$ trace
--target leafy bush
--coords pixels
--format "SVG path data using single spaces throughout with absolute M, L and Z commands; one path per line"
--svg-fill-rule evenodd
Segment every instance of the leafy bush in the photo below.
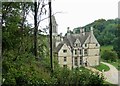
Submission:
M 105 60 L 110 61 L 116 61 L 117 60 L 117 56 L 116 52 L 112 51 L 105 50 L 102 55 L 101 57 Z
M 80 85 L 81 86 L 86 86 L 91 85 L 89 86 L 95 85 L 99 85 L 99 86 L 103 84 L 103 76 L 100 76 L 98 73 L 94 73 L 89 70 L 88 70 L 84 68 L 77 68 L 72 70 L 72 71 L 68 69 L 64 68 L 60 69 L 59 68 L 59 72 L 57 71 L 54 75 L 55 78 L 56 76 L 57 80 L 57 85 L 59 86 L 63 85 L 68 86 L 76 86 Z
M 3 82 L 3 86 L 6 85 L 10 85 L 15 86 L 13 85 L 19 86 L 23 85 L 26 86 L 30 85 L 34 85 L 39 86 L 37 85 L 53 84 L 55 81 L 55 79 L 51 77 L 49 72 L 43 67 L 41 66 L 40 62 L 36 61 L 33 55 L 31 54 L 25 53 L 19 56 L 17 56 L 16 52 L 14 51 L 10 51 L 6 53 L 2 56 L 4 56 L 3 65 L 3 78 L 6 80 Z M 17 57 L 17 58 L 15 61 L 14 58 L 16 58 L 16 55 Z

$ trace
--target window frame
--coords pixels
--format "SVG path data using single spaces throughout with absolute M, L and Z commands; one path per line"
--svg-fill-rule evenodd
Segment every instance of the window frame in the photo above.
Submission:
M 63 53 L 67 53 L 67 50 L 65 49 L 63 49 Z
M 75 43 L 76 47 L 78 46 L 77 42 L 76 45 Z
M 87 47 L 87 44 L 85 42 L 85 47 Z
M 77 66 L 78 66 L 78 58 L 76 56 L 74 59 L 74 65 Z
M 75 55 L 77 55 L 77 49 L 75 49 Z
M 87 55 L 88 54 L 88 50 L 86 49 L 84 49 L 84 54 Z
M 80 65 L 82 65 L 82 57 L 80 57 Z
M 64 57 L 64 62 L 67 62 L 67 57 Z
M 80 55 L 82 55 L 82 49 L 78 50 L 80 51 Z

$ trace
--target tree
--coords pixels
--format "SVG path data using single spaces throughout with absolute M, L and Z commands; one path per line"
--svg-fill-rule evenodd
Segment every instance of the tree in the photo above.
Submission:
M 37 4 L 36 0 L 35 0 L 34 5 L 34 13 L 35 11 L 34 20 L 34 54 L 37 59 L 37 33 L 38 29 L 37 24 L 37 15 L 38 9 L 37 8 Z
M 34 0 L 34 8 L 33 6 L 34 10 L 33 8 L 32 11 L 34 15 L 34 54 L 37 59 L 38 57 L 37 58 L 38 55 L 37 54 L 38 50 L 37 45 L 38 47 L 37 43 L 37 39 L 38 29 L 40 23 L 43 19 L 41 17 L 46 14 L 47 11 L 45 7 L 47 4 L 46 5 L 45 0 L 38 0 L 40 1 Z M 40 31 L 41 31 L 41 30 L 40 29 Z
M 105 50 L 102 55 L 101 57 L 107 61 L 116 61 L 117 59 L 117 55 L 115 51 L 111 51 Z
M 118 27 L 116 33 L 116 39 L 114 41 L 114 47 L 113 45 L 114 50 L 117 52 L 119 59 L 120 57 L 120 24 L 118 24 Z

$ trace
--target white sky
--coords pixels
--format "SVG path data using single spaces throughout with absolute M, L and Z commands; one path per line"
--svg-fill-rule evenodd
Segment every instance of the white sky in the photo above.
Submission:
M 55 15 L 58 26 L 58 33 L 59 33 L 63 32 L 61 33 L 65 34 L 67 30 L 67 27 L 70 27 L 71 30 L 76 27 L 82 26 L 81 27 L 93 22 L 94 21 L 98 19 L 102 19 L 100 18 L 107 19 L 114 19 L 118 17 L 118 4 L 119 0 L 52 0 L 52 8 L 53 13 L 58 12 L 62 12 L 64 13 L 59 13 Z

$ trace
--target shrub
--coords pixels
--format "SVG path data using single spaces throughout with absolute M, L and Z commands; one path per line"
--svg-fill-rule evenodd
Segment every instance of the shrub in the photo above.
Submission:
M 101 57 L 105 60 L 110 61 L 116 61 L 117 59 L 117 55 L 115 51 L 109 51 L 105 50 L 102 55 Z

